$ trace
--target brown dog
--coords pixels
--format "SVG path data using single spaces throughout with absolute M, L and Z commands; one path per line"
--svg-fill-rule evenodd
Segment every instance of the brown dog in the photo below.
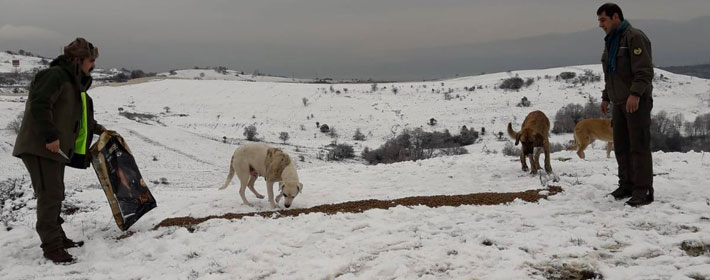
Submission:
M 608 159 L 613 148 L 613 134 L 610 119 L 587 119 L 579 122 L 575 125 L 574 134 L 575 145 L 568 148 L 568 150 L 577 150 L 577 154 L 581 159 L 585 158 L 584 150 L 593 142 L 596 140 L 602 140 L 607 142 L 606 153 Z
M 511 123 L 508 124 L 508 133 L 511 138 L 516 140 L 515 145 L 522 143 L 522 147 L 520 157 L 523 171 L 528 171 L 528 167 L 525 158 L 527 157 L 530 161 L 532 168 L 531 173 L 536 174 L 538 169 L 540 169 L 539 160 L 540 154 L 540 150 L 537 150 L 533 159 L 533 152 L 535 147 L 543 147 L 545 154 L 545 170 L 548 174 L 552 172 L 550 161 L 550 149 L 548 137 L 550 126 L 549 120 L 543 112 L 539 111 L 533 111 L 527 115 L 522 125 L 522 128 L 520 132 L 515 132 L 512 127 Z

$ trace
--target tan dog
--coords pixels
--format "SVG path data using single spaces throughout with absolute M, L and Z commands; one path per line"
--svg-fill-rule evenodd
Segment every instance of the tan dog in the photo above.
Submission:
M 261 176 L 265 178 L 267 187 L 268 200 L 273 208 L 278 208 L 278 202 L 283 195 L 284 199 L 284 206 L 289 209 L 294 198 L 302 191 L 303 185 L 299 180 L 294 163 L 287 154 L 280 149 L 270 147 L 261 143 L 247 143 L 238 148 L 234 153 L 231 160 L 230 169 L 225 184 L 218 189 L 225 189 L 231 181 L 235 173 L 240 181 L 240 188 L 239 193 L 244 204 L 250 206 L 254 206 L 245 198 L 245 190 L 247 186 L 259 199 L 265 198 L 254 189 L 254 184 L 257 178 Z M 279 182 L 280 192 L 274 202 L 273 184 Z
M 574 132 L 575 145 L 568 148 L 568 150 L 577 150 L 577 154 L 581 159 L 585 158 L 584 150 L 593 142 L 596 140 L 602 140 L 607 142 L 606 153 L 608 159 L 613 148 L 613 133 L 610 119 L 587 119 L 579 122 L 575 125 Z
M 540 169 L 539 161 L 540 155 L 540 149 L 535 153 L 535 157 L 533 159 L 533 151 L 535 147 L 543 147 L 545 154 L 545 170 L 548 174 L 552 172 L 550 161 L 550 149 L 548 137 L 550 126 L 549 120 L 543 112 L 539 111 L 534 111 L 529 113 L 523 122 L 521 131 L 519 132 L 514 131 L 510 122 L 508 125 L 508 133 L 511 138 L 516 140 L 515 145 L 522 143 L 522 147 L 520 157 L 523 171 L 528 171 L 528 167 L 525 158 L 528 157 L 532 166 L 531 174 L 536 174 L 538 169 Z

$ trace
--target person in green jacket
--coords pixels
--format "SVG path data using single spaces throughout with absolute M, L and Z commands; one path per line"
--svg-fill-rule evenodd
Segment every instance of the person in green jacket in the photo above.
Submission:
M 652 81 L 654 74 L 651 45 L 649 39 L 642 31 L 633 27 L 624 18 L 620 6 L 608 2 L 597 9 L 599 25 L 606 33 L 604 51 L 601 59 L 605 80 L 605 88 L 602 93 L 601 111 L 605 114 L 609 111 L 611 105 L 614 147 L 618 167 L 619 187 L 610 194 L 617 200 L 631 198 L 625 203 L 633 207 L 649 204 L 654 200 L 652 161 L 652 155 L 650 149 L 650 135 L 651 111 L 653 107 L 652 88 Z
M 98 48 L 83 38 L 77 38 L 64 48 L 64 53 L 52 61 L 49 68 L 38 72 L 31 83 L 29 95 L 25 107 L 24 115 L 12 155 L 21 158 L 29 173 L 37 201 L 37 215 L 36 230 L 40 238 L 44 257 L 57 263 L 67 263 L 74 262 L 74 257 L 67 252 L 67 248 L 82 246 L 84 242 L 68 239 L 62 227 L 63 220 L 60 215 L 65 188 L 63 180 L 65 167 L 87 168 L 90 162 L 88 150 L 94 134 L 100 134 L 106 129 L 95 121 L 92 100 L 86 93 L 92 82 L 91 74 L 98 56 Z

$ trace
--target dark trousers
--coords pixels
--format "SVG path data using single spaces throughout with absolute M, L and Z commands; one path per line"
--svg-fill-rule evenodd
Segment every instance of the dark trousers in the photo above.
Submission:
M 42 243 L 41 247 L 46 252 L 63 248 L 63 240 L 66 236 L 61 226 L 64 221 L 60 216 L 62 203 L 65 197 L 65 188 L 63 180 L 64 178 L 65 164 L 45 158 L 26 154 L 21 156 L 22 160 L 30 174 L 31 179 L 37 202 L 37 215 L 36 230 Z
M 619 186 L 631 192 L 645 192 L 652 188 L 653 182 L 652 159 L 650 148 L 650 135 L 651 113 L 653 102 L 652 98 L 642 97 L 639 103 L 639 107 L 637 111 L 633 113 L 626 112 L 625 104 L 614 105 L 612 109 L 612 118 L 614 149 L 618 166 Z

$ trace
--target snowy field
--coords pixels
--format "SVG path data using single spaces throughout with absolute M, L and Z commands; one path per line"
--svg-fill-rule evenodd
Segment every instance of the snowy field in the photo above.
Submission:
M 587 272 L 604 279 L 709 279 L 710 271 L 710 153 L 653 153 L 656 201 L 647 207 L 631 208 L 605 195 L 616 187 L 616 161 L 605 157 L 604 143 L 595 143 L 583 161 L 571 150 L 552 153 L 552 167 L 564 192 L 534 204 L 518 201 L 506 205 L 445 207 L 398 207 L 355 214 L 312 214 L 275 219 L 253 217 L 240 220 L 214 219 L 198 225 L 194 231 L 179 227 L 152 229 L 164 218 L 186 216 L 192 217 L 271 210 L 267 201 L 246 193 L 254 208 L 241 205 L 236 178 L 227 190 L 216 190 L 224 182 L 233 150 L 246 141 L 242 133 L 246 126 L 254 125 L 261 140 L 287 151 L 296 162 L 305 189 L 294 201 L 292 208 L 305 208 L 323 204 L 366 199 L 391 199 L 411 196 L 489 192 L 512 192 L 544 187 L 539 178 L 520 171 L 520 160 L 500 153 L 507 141 L 499 141 L 496 134 L 512 121 L 517 130 L 528 111 L 542 110 L 552 121 L 557 110 L 568 103 L 586 104 L 588 96 L 599 98 L 603 82 L 574 85 L 554 77 L 565 71 L 601 73 L 598 65 L 580 66 L 501 73 L 439 81 L 377 84 L 375 92 L 371 84 L 306 84 L 258 81 L 171 79 L 117 87 L 97 87 L 88 92 L 94 99 L 97 121 L 125 137 L 159 205 L 129 229 L 135 233 L 123 240 L 93 170 L 67 170 L 67 204 L 77 209 L 76 213 L 66 216 L 64 228 L 70 238 L 87 241 L 83 247 L 69 250 L 79 261 L 69 266 L 56 265 L 42 258 L 35 229 L 35 203 L 23 164 L 11 155 L 15 134 L 4 127 L 24 109 L 24 97 L 0 95 L 0 179 L 18 181 L 24 196 L 5 202 L 0 216 L 9 221 L 7 226 L 0 227 L 0 279 L 564 279 L 564 273 Z M 406 128 L 458 132 L 462 126 L 488 132 L 476 143 L 465 147 L 469 154 L 385 165 L 367 165 L 359 158 L 335 163 L 319 159 L 331 142 L 352 144 L 358 156 L 364 147 L 375 148 Z M 687 121 L 710 111 L 710 81 L 656 70 L 666 78 L 654 81 L 654 112 L 682 113 Z M 504 91 L 498 88 L 503 79 L 515 76 L 535 79 L 533 84 L 518 91 Z M 333 138 L 317 130 L 316 122 L 334 127 L 339 137 Z M 550 142 L 567 144 L 572 134 L 553 135 Z M 352 141 L 352 136 L 358 127 L 368 138 L 364 141 Z M 528 108 L 515 106 L 524 95 L 533 104 Z M 255 189 L 265 194 L 265 183 L 260 178 Z M 291 137 L 285 144 L 277 137 L 287 131 Z M 683 249 L 689 246 L 699 248 L 699 255 Z M 430 118 L 438 120 L 434 127 L 427 124 Z

